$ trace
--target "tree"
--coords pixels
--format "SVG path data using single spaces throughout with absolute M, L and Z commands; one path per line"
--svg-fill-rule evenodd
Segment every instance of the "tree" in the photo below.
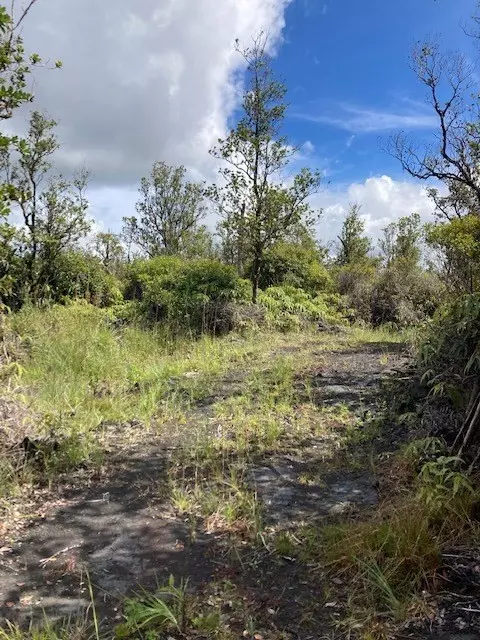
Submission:
M 442 223 L 432 224 L 427 225 L 426 238 L 428 245 L 439 251 L 441 258 L 440 275 L 449 289 L 462 293 L 473 293 L 480 289 L 480 217 L 473 214 Z
M 19 30 L 23 22 L 36 0 L 30 0 L 17 19 L 14 18 L 13 13 L 9 14 L 5 6 L 0 5 L 0 120 L 10 119 L 13 115 L 14 111 L 23 104 L 33 100 L 33 93 L 27 89 L 27 79 L 33 68 L 42 62 L 39 55 L 35 53 L 28 56 L 25 51 L 23 40 L 19 34 Z M 8 146 L 15 137 L 2 134 L 0 136 L 0 142 L 2 147 Z M 61 63 L 57 62 L 55 67 L 60 67 Z
M 291 242 L 281 239 L 264 252 L 259 284 L 262 289 L 279 285 L 286 284 L 301 288 L 314 295 L 330 289 L 332 285 L 332 279 L 330 274 L 320 258 L 319 251 L 314 244 L 298 242 Z
M 366 259 L 371 248 L 371 243 L 369 239 L 363 235 L 365 228 L 365 224 L 360 215 L 361 205 L 355 204 L 349 205 L 349 210 L 343 223 L 341 233 L 338 239 L 340 247 L 336 262 L 342 267 L 349 264 L 362 262 Z
M 185 181 L 186 170 L 184 166 L 174 167 L 170 166 L 163 162 L 156 162 L 153 166 L 150 176 L 142 179 L 140 189 L 141 197 L 136 206 L 139 217 L 132 217 L 124 218 L 124 235 L 139 247 L 146 254 L 150 257 L 164 254 L 173 255 L 180 252 L 187 237 L 196 227 L 198 223 L 206 214 L 206 209 L 204 199 L 204 189 L 203 184 Z
M 480 102 L 471 95 L 477 91 L 474 69 L 467 57 L 460 54 L 443 54 L 437 43 L 427 42 L 416 47 L 411 58 L 413 69 L 418 79 L 427 88 L 427 102 L 431 107 L 438 121 L 438 129 L 434 142 L 425 146 L 416 144 L 402 131 L 390 140 L 388 151 L 399 160 L 404 170 L 414 177 L 424 180 L 435 179 L 444 183 L 450 193 L 446 198 L 436 189 L 430 189 L 430 194 L 437 206 L 437 213 L 440 218 L 452 219 L 470 213 L 480 214 L 480 177 L 478 169 L 480 160 Z
M 256 302 L 265 251 L 302 220 L 307 225 L 313 222 L 313 212 L 308 203 L 308 198 L 320 188 L 321 174 L 304 169 L 286 184 L 284 172 L 297 149 L 289 145 L 287 140 L 281 133 L 286 107 L 284 100 L 286 92 L 285 86 L 274 78 L 266 40 L 262 34 L 255 39 L 251 48 L 240 51 L 246 61 L 247 81 L 243 96 L 241 116 L 235 128 L 211 150 L 212 155 L 223 162 L 220 173 L 224 180 L 224 186 L 212 188 L 208 191 L 222 218 L 221 227 L 233 248 L 232 254 L 242 268 L 247 257 L 251 260 L 252 300 Z
M 106 232 L 98 232 L 93 239 L 92 248 L 94 253 L 100 260 L 103 265 L 108 271 L 113 272 L 122 260 L 125 253 L 119 236 L 112 232 L 108 231 Z
M 182 244 L 180 255 L 188 259 L 211 259 L 218 258 L 218 249 L 215 243 L 213 233 L 204 225 L 199 225 L 194 227 L 185 234 Z
M 19 30 L 23 22 L 36 0 L 30 0 L 17 19 L 7 11 L 6 6 L 0 6 L 0 120 L 6 120 L 11 118 L 18 107 L 33 100 L 33 94 L 27 88 L 27 79 L 33 68 L 41 63 L 41 58 L 36 54 L 26 55 L 23 40 L 19 34 Z M 13 280 L 12 273 L 12 266 L 17 258 L 13 242 L 15 234 L 15 227 L 8 222 L 13 185 L 4 180 L 0 184 L 0 294 L 4 295 L 10 291 Z M 0 132 L 0 153 L 4 156 L 8 154 L 12 145 L 20 142 L 19 137 Z M 57 62 L 56 67 L 62 66 Z
M 390 223 L 383 231 L 383 237 L 379 241 L 379 247 L 383 255 L 387 268 L 395 264 L 407 267 L 413 267 L 417 265 L 421 257 L 421 240 L 423 235 L 423 231 L 420 216 L 416 213 L 412 213 L 411 215 L 402 217 L 396 222 Z
M 23 220 L 23 227 L 16 235 L 15 242 L 25 265 L 25 278 L 28 292 L 35 301 L 45 292 L 54 273 L 56 260 L 61 252 L 75 246 L 76 242 L 88 232 L 90 225 L 86 215 L 88 204 L 85 197 L 88 175 L 86 171 L 79 172 L 72 182 L 60 177 L 49 176 L 52 168 L 51 157 L 60 145 L 53 131 L 56 123 L 38 112 L 32 112 L 27 138 L 15 141 L 16 154 L 3 151 L 2 164 L 6 183 L 11 185 L 10 200 L 18 206 Z

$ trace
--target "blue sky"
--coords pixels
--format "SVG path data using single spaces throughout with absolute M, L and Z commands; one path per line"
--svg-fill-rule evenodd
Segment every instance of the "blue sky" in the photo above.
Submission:
M 404 128 L 422 138 L 430 135 L 435 120 L 430 110 L 424 106 L 424 89 L 416 80 L 408 64 L 408 56 L 415 42 L 429 35 L 438 36 L 446 49 L 471 48 L 460 27 L 474 10 L 475 3 L 470 0 L 324 0 L 296 0 L 287 9 L 283 44 L 274 65 L 288 86 L 290 105 L 287 131 L 299 143 L 307 139 L 313 144 L 320 161 L 324 158 L 331 182 L 350 182 L 385 173 L 393 177 L 401 176 L 398 163 L 382 151 L 382 145 L 392 129 Z
M 425 193 L 425 185 L 406 177 L 395 160 L 381 150 L 390 133 L 402 129 L 426 142 L 434 132 L 434 120 L 423 100 L 423 91 L 408 66 L 408 56 L 415 42 L 429 36 L 438 36 L 444 50 L 460 48 L 476 59 L 473 43 L 461 31 L 476 6 L 475 0 L 116 0 L 111 2 L 91 0 L 40 0 L 33 8 L 24 34 L 27 47 L 51 60 L 62 59 L 64 66 L 60 72 L 45 71 L 35 79 L 36 106 L 58 120 L 62 147 L 57 157 L 58 169 L 68 174 L 81 164 L 91 169 L 90 210 L 100 228 L 120 231 L 123 216 L 134 215 L 139 182 L 156 160 L 185 165 L 193 178 L 215 181 L 218 168 L 208 152 L 219 136 L 224 136 L 238 108 L 238 77 L 242 70 L 242 59 L 233 51 L 236 38 L 247 45 L 260 30 L 268 33 L 277 51 L 273 66 L 288 88 L 289 107 L 285 133 L 302 148 L 300 162 L 324 170 L 331 184 L 311 202 L 324 211 L 317 235 L 327 241 L 336 237 L 350 201 L 361 203 L 368 232 L 376 236 L 389 221 L 417 210 L 425 220 L 432 216 L 432 204 Z M 208 222 L 213 229 L 216 220 L 210 215 Z

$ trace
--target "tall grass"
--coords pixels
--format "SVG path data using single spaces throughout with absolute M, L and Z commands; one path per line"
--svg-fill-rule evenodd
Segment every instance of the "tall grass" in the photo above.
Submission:
M 22 385 L 29 390 L 31 401 L 35 408 L 60 420 L 68 418 L 71 427 L 87 430 L 96 426 L 102 421 L 127 421 L 135 418 L 148 422 L 154 417 L 161 418 L 161 403 L 175 391 L 186 401 L 201 396 L 212 381 L 237 361 L 242 361 L 255 351 L 255 342 L 236 341 L 229 338 L 217 339 L 205 336 L 196 341 L 170 341 L 163 329 L 149 330 L 133 326 L 115 328 L 105 311 L 90 306 L 75 305 L 68 307 L 56 307 L 43 311 L 30 309 L 21 312 L 14 318 L 14 326 L 29 346 L 29 355 L 23 369 Z M 187 373 L 191 374 L 179 383 L 177 378 Z

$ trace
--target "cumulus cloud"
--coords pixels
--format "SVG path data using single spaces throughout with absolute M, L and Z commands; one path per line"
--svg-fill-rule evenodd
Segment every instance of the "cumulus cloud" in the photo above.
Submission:
M 83 163 L 91 169 L 96 186 L 134 185 L 156 159 L 185 164 L 196 177 L 208 176 L 213 166 L 207 150 L 225 130 L 227 120 L 238 98 L 238 87 L 243 61 L 233 48 L 236 37 L 248 46 L 252 36 L 263 30 L 269 33 L 272 47 L 278 42 L 284 25 L 284 10 L 290 0 L 139 0 L 117 0 L 110 2 L 94 0 L 43 0 L 34 6 L 25 27 L 24 36 L 29 49 L 53 60 L 62 59 L 62 71 L 44 71 L 37 75 L 35 107 L 46 111 L 59 121 L 59 135 L 63 145 L 57 161 L 67 171 Z
M 316 196 L 314 205 L 323 208 L 323 216 L 317 227 L 317 232 L 320 239 L 325 242 L 331 242 L 335 240 L 340 231 L 349 203 L 357 203 L 362 205 L 361 214 L 365 222 L 366 233 L 376 239 L 380 237 L 383 228 L 391 222 L 401 217 L 415 212 L 419 214 L 424 222 L 432 220 L 434 207 L 432 202 L 429 198 L 424 184 L 413 182 L 395 180 L 388 175 L 369 178 L 363 182 L 355 183 L 322 193 Z

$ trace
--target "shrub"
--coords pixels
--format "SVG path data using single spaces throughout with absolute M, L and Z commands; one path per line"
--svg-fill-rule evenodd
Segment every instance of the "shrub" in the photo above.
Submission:
M 230 302 L 245 289 L 245 284 L 240 282 L 234 268 L 223 264 L 215 260 L 201 260 L 185 261 L 177 257 L 158 257 L 150 260 L 140 260 L 133 263 L 127 271 L 127 280 L 125 294 L 127 298 L 141 301 L 143 312 L 150 320 L 167 322 L 174 331 L 191 330 L 197 333 L 205 331 L 220 333 L 231 329 L 232 313 Z
M 260 277 L 259 285 L 261 289 L 284 284 L 303 289 L 312 294 L 321 291 L 331 291 L 333 284 L 331 276 L 320 260 L 318 251 L 312 246 L 282 241 L 265 252 Z
M 443 287 L 437 276 L 430 272 L 426 272 L 419 268 L 403 268 L 400 264 L 385 269 L 381 272 L 372 289 L 371 323 L 377 326 L 384 323 L 391 323 L 399 327 L 404 327 L 416 324 L 425 320 L 433 315 L 443 296 Z
M 351 264 L 338 268 L 334 271 L 334 275 L 336 282 L 336 287 L 340 294 L 346 297 L 349 307 L 353 308 L 355 316 L 367 322 L 371 322 L 372 293 L 377 271 L 375 263 L 371 260 L 366 260 L 359 263 Z
M 446 406 L 449 410 L 447 416 L 443 415 L 440 425 L 443 433 L 446 437 L 456 436 L 451 450 L 459 456 L 473 457 L 478 449 L 480 432 L 480 294 L 471 294 L 463 297 L 452 304 L 439 310 L 429 326 L 422 344 L 419 349 L 419 368 L 422 379 L 431 389 L 430 405 L 434 405 L 434 399 L 445 398 L 439 401 L 435 400 L 434 411 Z M 480 458 L 479 453 L 474 459 L 473 467 Z
M 99 259 L 94 256 L 85 253 L 72 251 L 64 254 L 59 258 L 55 274 L 55 280 L 51 283 L 50 293 L 52 302 L 63 302 L 66 298 L 79 299 L 84 299 L 96 306 L 107 307 L 122 301 L 121 283 L 117 278 L 107 271 Z
M 465 375 L 473 378 L 480 375 L 480 294 L 466 295 L 453 304 L 439 309 L 435 315 L 429 327 L 419 351 L 419 365 L 426 379 L 435 380 L 440 383 L 443 379 L 462 382 Z
M 444 287 L 439 278 L 433 273 L 399 260 L 392 265 L 379 271 L 374 260 L 368 260 L 361 263 L 348 265 L 335 271 L 335 277 L 339 293 L 345 296 L 349 306 L 353 308 L 356 317 L 377 326 L 388 323 L 398 327 L 404 327 L 416 324 L 432 316 L 444 296 Z

